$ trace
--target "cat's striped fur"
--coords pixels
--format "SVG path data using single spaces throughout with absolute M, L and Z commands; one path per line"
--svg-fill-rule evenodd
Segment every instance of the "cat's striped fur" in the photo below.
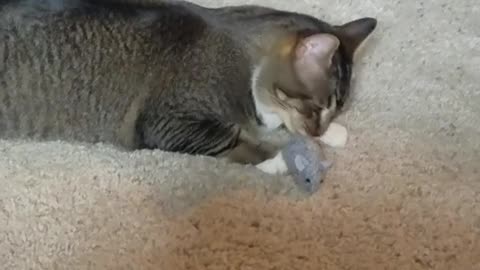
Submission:
M 266 112 L 260 111 L 254 99 L 256 92 L 262 104 L 278 114 L 279 119 L 292 131 L 318 135 L 330 119 L 322 123 L 320 117 L 322 110 L 332 106 L 332 99 L 340 109 L 348 94 L 354 48 L 375 28 L 375 19 L 366 19 L 356 22 L 359 33 L 349 33 L 310 16 L 254 6 L 228 7 L 210 10 L 187 2 L 158 1 L 154 4 L 121 3 L 113 1 L 61 0 L 21 1 L 0 1 L 0 137 L 73 140 L 88 142 L 109 142 L 128 149 L 152 148 L 185 153 L 217 156 L 226 155 L 237 161 L 257 163 L 272 153 L 258 149 L 257 133 L 262 127 Z M 333 56 L 329 89 L 318 89 L 318 97 L 327 95 L 329 102 L 321 103 L 315 94 L 304 90 L 292 74 L 285 59 L 279 61 L 274 53 L 281 43 L 293 36 L 300 38 L 319 33 L 328 33 L 340 39 L 340 46 Z M 274 63 L 272 71 L 267 65 L 258 76 L 259 89 L 251 89 L 253 72 L 262 62 Z

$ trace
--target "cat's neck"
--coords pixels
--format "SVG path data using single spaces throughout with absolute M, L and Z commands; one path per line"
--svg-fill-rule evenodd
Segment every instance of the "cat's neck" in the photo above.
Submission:
M 266 60 L 264 59 L 256 63 L 253 67 L 251 79 L 251 91 L 258 123 L 262 128 L 266 132 L 274 130 L 280 127 L 283 123 L 283 122 L 279 114 L 271 109 L 273 107 L 268 105 L 268 101 L 272 100 L 272 94 L 268 86 L 268 78 L 265 77 L 265 72 Z

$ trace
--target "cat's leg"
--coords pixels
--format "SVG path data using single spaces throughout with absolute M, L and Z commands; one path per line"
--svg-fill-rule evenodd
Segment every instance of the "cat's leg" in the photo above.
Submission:
M 248 135 L 248 132 L 242 131 L 239 135 L 238 142 L 236 146 L 222 155 L 232 162 L 244 164 L 250 164 L 257 165 L 274 156 L 278 152 L 278 148 L 276 145 L 265 143 L 253 136 Z
M 148 120 L 141 123 L 140 128 L 143 147 L 153 149 L 158 149 L 171 152 L 177 152 L 196 155 L 205 155 L 223 158 L 235 163 L 256 165 L 261 170 L 265 172 L 274 174 L 286 172 L 286 165 L 281 156 L 278 146 L 262 142 L 254 136 L 250 136 L 247 132 L 243 131 L 237 125 L 226 125 L 217 121 L 212 120 L 192 121 L 187 121 L 169 118 L 150 122 Z
M 204 155 L 225 158 L 231 162 L 256 165 L 274 156 L 277 149 L 275 146 L 263 143 L 254 136 L 250 136 L 239 127 L 233 124 L 226 124 L 212 119 L 198 120 L 193 120 L 175 119 L 171 118 L 153 120 L 145 119 L 140 123 L 139 128 L 143 148 L 158 149 L 171 152 L 177 152 L 195 155 Z
M 266 173 L 273 174 L 286 174 L 288 170 L 285 160 L 284 161 L 281 151 L 282 142 L 276 143 L 269 144 L 271 143 L 262 142 L 254 137 L 245 133 L 241 133 L 239 143 L 229 154 L 229 159 L 235 162 L 250 164 L 254 164 L 259 169 Z
M 273 174 L 286 174 L 288 170 L 285 160 L 283 158 L 281 151 L 273 145 L 267 145 L 259 143 L 255 143 L 250 140 L 240 140 L 239 144 L 233 149 L 228 154 L 228 159 L 231 161 L 244 164 L 254 164 L 257 168 L 266 173 Z
M 165 151 L 182 153 L 194 155 L 216 156 L 220 156 L 224 153 L 229 151 L 237 146 L 239 139 L 240 129 L 234 125 L 228 125 L 216 120 L 210 119 L 196 120 L 198 119 L 180 119 L 171 117 L 159 118 L 150 118 L 142 119 L 138 125 L 137 131 L 141 142 L 141 148 L 158 149 Z

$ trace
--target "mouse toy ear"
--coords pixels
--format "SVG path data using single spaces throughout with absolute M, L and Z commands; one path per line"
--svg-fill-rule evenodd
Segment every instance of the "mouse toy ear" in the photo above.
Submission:
M 360 46 L 375 29 L 377 24 L 377 20 L 373 18 L 367 18 L 358 19 L 339 26 L 335 26 L 335 35 L 340 39 L 341 45 L 347 57 L 352 61 L 356 51 L 357 51 Z
M 321 167 L 322 165 L 324 169 L 329 169 L 333 166 L 333 162 L 331 161 L 323 161 L 319 164 L 321 164 Z

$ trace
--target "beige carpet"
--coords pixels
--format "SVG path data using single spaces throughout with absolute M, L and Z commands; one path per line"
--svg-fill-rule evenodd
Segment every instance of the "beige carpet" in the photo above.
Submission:
M 6 269 L 267 269 L 350 269 L 354 270 L 401 269 L 438 269 L 471 270 L 480 269 L 480 4 L 478 0 L 393 1 L 369 0 L 363 1 L 273 0 L 251 1 L 214 1 L 210 4 L 256 3 L 308 12 L 338 23 L 363 16 L 373 16 L 379 18 L 379 27 L 359 60 L 353 107 L 339 120 L 349 128 L 351 137 L 345 149 L 328 150 L 328 155 L 337 162 L 320 191 L 309 198 L 296 191 L 289 177 L 271 177 L 253 169 L 227 164 L 206 158 L 196 158 L 156 152 L 121 153 L 107 146 L 70 145 L 57 143 L 0 142 L 0 269 Z

